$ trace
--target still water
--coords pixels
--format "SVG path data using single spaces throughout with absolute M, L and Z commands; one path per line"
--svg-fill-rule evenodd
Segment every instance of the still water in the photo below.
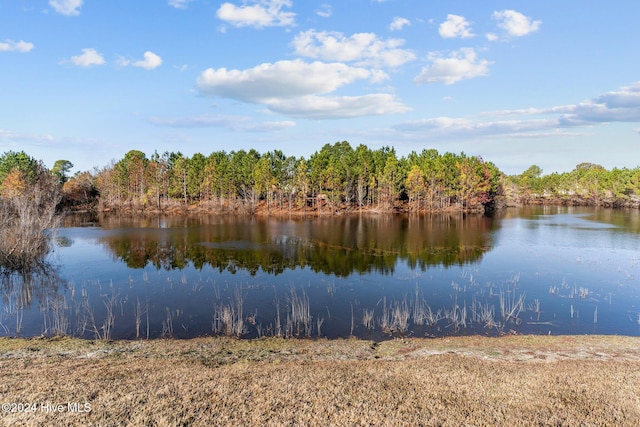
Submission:
M 2 277 L 2 309 L 0 313 L 0 334 L 6 336 L 30 336 L 64 334 L 90 338 L 180 338 L 220 334 L 247 337 L 271 336 L 388 338 L 393 336 L 496 335 L 507 333 L 640 335 L 640 213 L 636 211 L 556 207 L 509 209 L 492 217 L 471 215 L 397 216 L 347 216 L 328 218 L 255 218 L 224 216 L 130 218 L 106 217 L 98 219 L 71 217 L 57 233 L 55 251 L 49 256 L 51 267 L 31 274 Z

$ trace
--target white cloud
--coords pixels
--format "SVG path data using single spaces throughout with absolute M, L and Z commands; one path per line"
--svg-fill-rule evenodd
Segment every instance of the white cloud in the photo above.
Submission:
M 15 42 L 15 41 L 7 39 L 0 43 L 0 52 L 5 51 L 13 51 L 25 53 L 31 51 L 34 47 L 33 43 L 26 42 L 22 40 Z
M 409 108 L 389 94 L 367 94 L 369 95 L 355 96 L 325 97 L 312 95 L 291 99 L 274 100 L 268 104 L 270 110 L 291 116 L 313 119 L 338 119 L 391 114 L 406 112 Z
M 510 36 L 520 37 L 531 33 L 537 31 L 542 23 L 542 21 L 537 20 L 535 21 L 528 17 L 514 10 L 504 10 L 502 11 L 497 11 L 493 13 L 493 18 L 498 21 L 498 27 L 502 29 Z
M 429 58 L 432 63 L 430 66 L 424 67 L 419 75 L 415 77 L 414 82 L 418 84 L 431 83 L 442 83 L 450 85 L 464 79 L 469 79 L 488 75 L 490 62 L 486 60 L 480 60 L 473 48 L 463 48 L 459 50 L 452 52 L 449 57 L 443 58 L 439 52 L 430 53 Z
M 462 16 L 450 14 L 447 16 L 447 20 L 440 24 L 439 29 L 439 33 L 441 37 L 446 38 L 470 38 L 474 36 L 470 28 L 470 23 Z
M 322 4 L 315 12 L 317 15 L 324 18 L 328 18 L 332 16 L 332 6 L 328 4 Z
M 150 51 L 146 51 L 143 56 L 143 60 L 133 61 L 124 57 L 120 57 L 116 60 L 116 64 L 120 67 L 132 66 L 142 68 L 149 70 L 159 67 L 163 62 L 161 57 L 154 53 Z M 183 72 L 186 66 L 184 65 L 178 69 Z
M 197 81 L 198 88 L 205 95 L 225 97 L 248 102 L 266 102 L 272 99 L 291 98 L 315 94 L 329 93 L 344 85 L 355 81 L 372 77 L 374 73 L 364 68 L 357 68 L 339 63 L 325 63 L 319 62 L 307 63 L 301 60 L 285 60 L 274 63 L 265 63 L 246 70 L 228 70 L 224 68 L 217 69 L 209 68 L 200 75 Z
M 411 21 L 406 18 L 400 17 L 394 17 L 394 18 L 390 25 L 389 24 L 389 29 L 392 31 L 397 31 L 402 30 L 405 26 L 409 26 L 411 25 Z
M 295 60 L 262 64 L 248 70 L 207 69 L 198 77 L 197 86 L 203 95 L 224 97 L 264 105 L 271 111 L 295 117 L 303 117 L 317 119 L 340 118 L 385 114 L 406 111 L 408 108 L 389 94 L 370 94 L 359 96 L 324 96 L 343 86 L 362 79 L 381 80 L 380 73 L 364 68 L 353 67 L 340 63 L 327 63 L 319 62 L 307 63 L 301 60 Z
M 480 116 L 491 116 L 498 117 L 522 115 L 557 115 L 561 124 L 567 126 L 591 125 L 600 123 L 621 122 L 640 122 L 640 81 L 631 85 L 622 87 L 618 90 L 609 92 L 591 99 L 585 100 L 576 104 L 571 104 L 542 108 L 530 108 L 510 110 L 502 110 L 483 113 Z
M 582 102 L 576 105 L 572 113 L 564 117 L 567 121 L 576 123 L 589 122 L 593 123 L 616 122 L 640 122 L 640 81 L 629 86 L 621 87 L 619 90 L 606 93 L 593 99 Z
M 480 113 L 476 116 L 488 118 L 483 120 L 464 118 L 440 117 L 405 122 L 394 126 L 395 130 L 427 138 L 445 138 L 497 136 L 504 136 L 524 138 L 539 138 L 551 136 L 575 136 L 581 134 L 567 130 L 571 128 L 588 127 L 604 123 L 625 122 L 640 123 L 640 81 L 633 84 L 580 103 L 541 108 L 528 108 Z M 512 120 L 500 119 L 505 116 L 531 116 L 527 118 Z
M 54 141 L 54 136 L 47 134 L 28 134 L 11 131 L 0 129 L 0 141 L 11 143 L 22 143 L 29 142 L 33 143 L 38 144 L 46 143 Z
M 149 122 L 156 125 L 179 128 L 224 127 L 236 131 L 259 132 L 269 132 L 285 130 L 295 126 L 295 122 L 291 121 L 277 121 L 255 122 L 252 118 L 245 116 L 217 115 L 200 115 L 186 117 L 168 118 L 152 117 L 148 118 Z
M 491 112 L 485 113 L 485 115 L 499 116 L 520 115 L 558 115 L 558 120 L 562 126 L 579 126 L 618 122 L 640 122 L 640 81 L 628 86 L 624 86 L 615 91 L 611 91 L 597 97 L 574 104 L 563 105 L 544 108 L 532 108 Z
M 236 27 L 248 27 L 261 28 L 271 26 L 293 26 L 295 23 L 295 13 L 282 10 L 292 6 L 292 0 L 253 0 L 251 5 L 247 5 L 237 6 L 231 3 L 223 3 L 217 11 L 217 17 L 222 20 Z
M 134 62 L 132 65 L 136 67 L 144 68 L 148 70 L 153 69 L 159 67 L 162 63 L 162 58 L 156 54 L 150 51 L 146 51 L 143 56 L 145 59 Z
M 492 42 L 495 41 L 496 41 L 500 38 L 494 33 L 487 33 L 486 36 L 487 40 Z
M 187 4 L 192 0 L 168 0 L 168 4 L 173 7 L 179 9 L 185 9 L 187 8 Z
M 101 65 L 105 63 L 104 57 L 93 48 L 86 48 L 82 50 L 82 54 L 80 55 L 70 57 L 70 62 L 78 66 L 85 67 L 89 67 L 95 65 Z
M 76 16 L 80 14 L 79 10 L 82 6 L 84 0 L 49 0 L 49 5 L 57 12 L 64 15 L 69 16 Z
M 396 67 L 415 59 L 415 54 L 408 50 L 399 48 L 405 43 L 403 39 L 380 39 L 375 33 L 356 33 L 347 38 L 343 33 L 335 32 L 317 31 L 313 29 L 300 33 L 294 37 L 293 44 L 296 54 L 301 56 L 332 61 L 354 62 L 358 65 L 367 65 Z
M 521 133 L 527 133 L 556 128 L 561 124 L 558 119 L 538 119 L 482 122 L 462 118 L 438 117 L 407 122 L 394 126 L 397 130 L 414 132 L 435 131 L 453 136 L 476 136 L 503 135 L 507 134 L 512 136 Z
M 543 115 L 556 114 L 571 113 L 575 111 L 575 105 L 564 105 L 562 106 L 557 106 L 545 108 L 535 108 L 533 107 L 520 109 L 504 110 L 491 111 L 485 112 L 478 114 L 478 116 L 504 117 L 507 116 L 532 115 Z

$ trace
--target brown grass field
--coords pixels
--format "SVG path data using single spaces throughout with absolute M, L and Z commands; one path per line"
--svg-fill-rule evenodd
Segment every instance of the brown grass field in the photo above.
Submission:
M 305 340 L 281 339 L 239 340 L 223 338 L 141 341 L 91 341 L 68 338 L 34 339 L 0 338 L 0 380 L 1 426 L 122 426 L 298 425 L 339 426 L 527 426 L 534 425 L 573 426 L 640 426 L 640 338 L 611 336 L 508 336 L 499 338 L 467 337 L 432 339 L 398 339 L 377 343 L 361 340 Z

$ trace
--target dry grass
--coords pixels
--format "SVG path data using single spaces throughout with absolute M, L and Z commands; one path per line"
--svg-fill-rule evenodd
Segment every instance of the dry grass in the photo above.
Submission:
M 378 343 L 359 340 L 289 340 L 274 338 L 249 341 L 224 338 L 115 342 L 56 339 L 0 339 L 1 402 L 91 403 L 90 413 L 0 413 L 1 425 L 286 425 L 593 425 L 640 426 L 640 339 L 627 337 L 550 337 L 510 336 L 499 338 L 468 337 L 427 340 L 395 340 Z

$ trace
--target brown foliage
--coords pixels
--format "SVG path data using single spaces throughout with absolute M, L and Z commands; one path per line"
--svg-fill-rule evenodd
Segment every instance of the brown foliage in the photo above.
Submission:
M 22 174 L 18 169 L 13 169 L 5 178 L 2 182 L 0 186 L 0 197 L 5 198 L 10 198 L 22 196 L 25 192 L 27 188 L 27 183 Z
M 34 185 L 21 187 L 20 182 L 12 171 L 5 179 L 2 184 L 3 191 L 0 197 L 0 270 L 5 269 L 10 271 L 27 269 L 35 263 L 43 262 L 44 255 L 48 252 L 51 239 L 51 232 L 59 225 L 59 217 L 56 213 L 56 207 L 59 200 L 58 188 L 50 175 L 44 171 Z

